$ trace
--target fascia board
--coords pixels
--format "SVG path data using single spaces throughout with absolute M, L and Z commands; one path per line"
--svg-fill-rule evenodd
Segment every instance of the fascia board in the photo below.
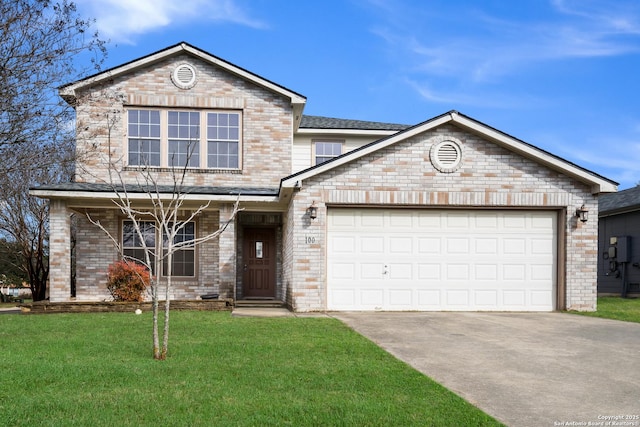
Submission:
M 42 190 L 32 189 L 29 193 L 33 196 L 48 199 L 62 199 L 85 200 L 112 200 L 118 198 L 118 193 L 112 192 L 71 191 Z M 238 200 L 242 202 L 251 202 L 278 203 L 280 200 L 278 196 L 263 196 L 223 195 L 189 194 L 182 194 L 182 199 L 186 201 L 207 202 L 234 202 Z M 147 201 L 157 198 L 155 192 L 151 198 L 148 193 L 125 193 L 123 192 L 119 194 L 124 198 L 134 201 Z M 167 194 L 167 197 L 160 197 L 164 200 L 172 199 L 171 194 Z
M 71 96 L 75 97 L 78 89 L 100 83 L 101 82 L 129 72 L 160 60 L 173 54 L 183 50 L 183 45 L 177 45 L 173 47 L 131 62 L 101 73 L 89 78 L 81 80 L 77 82 L 64 87 L 59 90 L 60 96 L 65 97 Z
M 593 194 L 617 191 L 617 185 L 604 179 L 599 178 L 580 168 L 572 164 L 532 146 L 523 143 L 515 139 L 486 126 L 458 114 L 451 114 L 453 122 L 463 127 L 473 131 L 507 149 L 518 154 L 533 160 L 543 165 L 590 185 Z
M 446 123 L 451 120 L 450 115 L 445 115 L 438 118 L 407 130 L 398 132 L 387 138 L 370 144 L 350 152 L 343 156 L 322 164 L 299 174 L 296 174 L 287 179 L 282 181 L 281 187 L 294 187 L 296 184 L 314 176 L 318 175 L 345 164 L 384 148 Z

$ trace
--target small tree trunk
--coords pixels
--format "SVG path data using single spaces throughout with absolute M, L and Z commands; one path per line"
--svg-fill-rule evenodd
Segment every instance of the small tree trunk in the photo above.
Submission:
M 155 282 L 152 287 L 153 326 L 153 355 L 154 359 L 159 360 L 161 359 L 160 354 L 160 349 L 158 327 L 158 315 L 159 307 L 158 298 L 157 293 L 158 295 L 157 287 L 159 283 Z
M 172 283 L 172 264 L 174 247 L 173 249 L 173 235 L 169 240 L 167 258 L 166 257 L 167 264 L 165 294 L 164 328 L 162 350 L 161 356 L 162 360 L 166 359 L 168 350 L 169 330 L 170 304 L 170 294 Z

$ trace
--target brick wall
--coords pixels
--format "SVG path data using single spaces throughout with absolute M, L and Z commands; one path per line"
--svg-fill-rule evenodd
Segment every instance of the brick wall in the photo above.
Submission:
M 285 256 L 285 275 L 295 307 L 299 312 L 325 309 L 326 282 L 324 261 L 326 250 L 326 205 L 367 205 L 371 206 L 400 205 L 411 207 L 450 207 L 543 208 L 566 212 L 558 226 L 564 239 L 559 246 L 566 249 L 559 277 L 566 276 L 566 308 L 574 310 L 593 310 L 596 304 L 597 234 L 597 199 L 592 195 L 588 186 L 506 150 L 493 143 L 463 131 L 451 125 L 445 125 L 381 150 L 304 182 L 302 190 L 296 194 L 287 214 L 287 230 L 288 252 Z M 430 162 L 429 153 L 430 147 L 444 136 L 456 137 L 462 144 L 463 160 L 459 169 L 451 173 L 439 173 Z M 590 211 L 591 220 L 581 224 L 574 216 L 575 209 L 584 203 Z M 318 219 L 310 221 L 305 211 L 313 201 L 319 206 Z
M 79 182 L 109 182 L 108 165 L 110 159 L 115 162 L 118 169 L 122 167 L 126 154 L 126 137 L 124 125 L 125 107 L 145 107 L 242 110 L 242 159 L 241 171 L 201 170 L 189 174 L 185 185 L 277 187 L 281 178 L 291 173 L 291 160 L 293 119 L 291 105 L 286 99 L 234 76 L 216 67 L 183 54 L 150 66 L 80 94 L 76 108 L 77 124 L 77 150 L 82 160 L 78 163 L 77 178 Z M 198 83 L 190 90 L 180 89 L 173 85 L 170 76 L 175 65 L 185 61 L 194 65 L 198 73 Z M 139 175 L 138 171 L 125 169 L 121 175 L 124 182 L 135 182 Z M 173 180 L 170 171 L 164 171 L 158 174 L 158 183 L 171 184 Z
M 109 265 L 119 259 L 119 254 L 113 242 L 106 233 L 87 220 L 85 216 L 79 215 L 76 236 L 76 299 L 80 301 L 108 301 L 112 299 L 106 287 L 107 273 Z M 192 279 L 172 279 L 172 286 L 171 299 L 198 299 L 202 294 L 219 293 L 221 298 L 233 298 L 233 290 L 221 289 L 219 276 L 220 264 L 219 257 L 220 249 L 218 239 L 214 239 L 196 246 L 196 266 L 197 276 Z M 92 219 L 101 223 L 113 237 L 120 240 L 120 222 L 123 218 L 114 210 L 102 210 L 87 210 Z M 196 232 L 198 237 L 203 237 L 216 231 L 219 223 L 219 212 L 214 210 L 205 212 L 196 219 Z M 52 297 L 51 301 L 68 301 L 69 289 L 64 291 L 68 298 L 62 299 Z M 224 232 L 220 237 L 224 243 L 231 233 Z M 150 300 L 150 293 L 146 299 Z M 163 299 L 164 295 L 159 296 Z

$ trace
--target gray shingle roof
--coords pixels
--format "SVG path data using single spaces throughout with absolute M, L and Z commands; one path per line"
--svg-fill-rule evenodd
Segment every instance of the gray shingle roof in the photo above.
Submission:
M 599 214 L 613 213 L 617 211 L 623 211 L 640 210 L 640 185 L 632 188 L 613 193 L 604 194 L 598 197 L 599 205 Z
M 276 196 L 279 194 L 279 188 L 257 187 L 224 187 L 202 186 L 185 186 L 181 189 L 183 194 L 214 195 L 235 195 Z M 112 185 L 104 183 L 87 183 L 71 182 L 69 183 L 64 183 L 45 185 L 40 186 L 34 189 L 40 190 L 63 191 L 106 192 L 123 191 L 123 185 Z M 127 185 L 126 190 L 130 193 L 146 193 L 148 187 L 137 185 Z M 160 193 L 167 194 L 173 193 L 174 189 L 172 185 L 162 185 L 157 187 Z
M 361 130 L 385 130 L 398 131 L 406 129 L 410 127 L 409 125 L 388 123 L 367 121 L 346 119 L 333 118 L 320 116 L 303 115 L 301 121 L 300 128 L 325 129 L 338 129 Z

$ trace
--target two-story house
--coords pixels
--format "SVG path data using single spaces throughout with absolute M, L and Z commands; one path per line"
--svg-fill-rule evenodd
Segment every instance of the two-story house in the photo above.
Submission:
M 123 255 L 137 256 L 141 248 L 128 220 L 113 203 L 113 172 L 128 188 L 130 198 L 143 200 L 140 170 L 150 167 L 161 190 L 170 191 L 173 170 L 188 168 L 189 204 L 209 207 L 183 230 L 190 238 L 207 234 L 228 220 L 233 203 L 239 198 L 242 210 L 217 240 L 182 250 L 173 262 L 174 299 L 194 299 L 211 292 L 230 299 L 273 298 L 298 311 L 335 310 L 459 310 L 548 311 L 559 309 L 594 310 L 596 302 L 598 193 L 616 191 L 616 183 L 453 110 L 413 126 L 304 116 L 306 97 L 188 44 L 182 43 L 59 88 L 61 96 L 76 108 L 78 162 L 75 182 L 34 188 L 31 194 L 50 199 L 51 258 L 50 301 L 96 301 L 109 299 L 105 280 L 108 266 Z M 75 238 L 75 296 L 71 287 L 70 214 L 79 217 Z M 87 214 L 120 240 L 121 254 L 106 234 L 86 219 Z M 160 252 L 162 243 L 150 223 L 147 239 Z

